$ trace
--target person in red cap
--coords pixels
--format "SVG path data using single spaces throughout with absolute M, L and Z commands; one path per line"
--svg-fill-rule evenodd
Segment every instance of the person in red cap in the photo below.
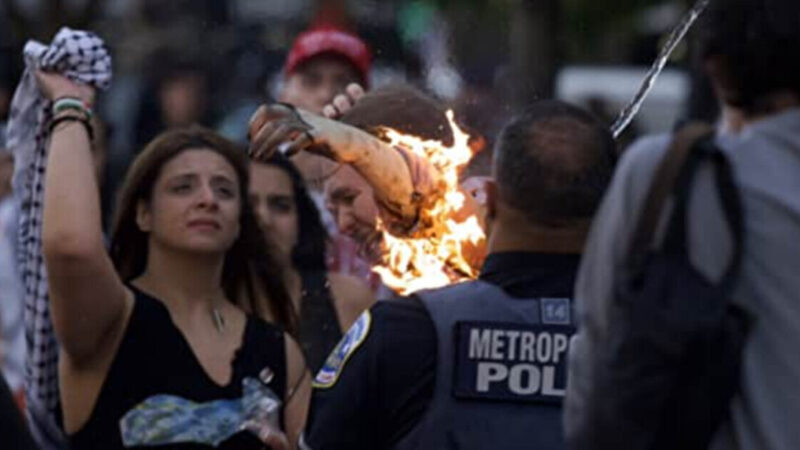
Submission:
M 371 54 L 366 44 L 357 36 L 341 29 L 328 26 L 309 30 L 300 34 L 294 42 L 286 61 L 284 85 L 279 95 L 279 100 L 318 114 L 322 113 L 324 106 L 332 101 L 336 95 L 342 93 L 349 84 L 356 83 L 362 86 L 367 86 L 371 62 Z
M 337 26 L 329 24 L 319 24 L 302 33 L 296 38 L 286 59 L 283 84 L 278 94 L 278 100 L 310 112 L 334 118 L 350 106 L 350 100 L 360 98 L 364 93 L 364 87 L 368 86 L 372 55 L 366 43 L 356 35 Z M 323 157 L 307 152 L 301 152 L 290 159 L 300 171 L 312 197 L 319 208 L 323 221 L 331 236 L 328 254 L 328 267 L 330 271 L 353 275 L 367 282 L 374 291 L 378 286 L 377 277 L 372 275 L 369 264 L 357 256 L 357 245 L 337 232 L 333 219 L 323 206 L 322 191 L 324 182 L 336 169 L 338 165 Z M 341 105 L 341 112 L 334 105 Z
M 341 94 L 351 85 L 350 89 L 362 90 L 360 86 L 367 86 L 371 60 L 371 54 L 366 44 L 357 36 L 340 28 L 328 25 L 309 29 L 296 38 L 288 55 L 284 69 L 285 79 L 277 99 L 316 114 L 322 114 L 325 106 L 333 101 L 337 94 Z M 331 162 L 315 155 L 304 154 L 293 157 L 293 161 L 300 170 L 306 182 L 312 191 L 320 191 L 325 178 L 335 167 Z M 357 96 L 364 91 L 353 93 Z

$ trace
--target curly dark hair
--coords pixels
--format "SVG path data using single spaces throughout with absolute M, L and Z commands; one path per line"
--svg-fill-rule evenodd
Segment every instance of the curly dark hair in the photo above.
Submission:
M 712 2 L 701 18 L 696 28 L 699 60 L 720 88 L 721 99 L 727 104 L 740 108 L 748 115 L 768 112 L 768 95 L 782 91 L 790 91 L 800 96 L 800 0 L 727 0 Z
M 292 252 L 292 263 L 298 271 L 309 271 L 326 270 L 326 245 L 328 241 L 328 234 L 322 222 L 319 211 L 310 195 L 299 171 L 291 161 L 277 151 L 271 158 L 253 164 L 262 164 L 278 168 L 288 175 L 291 181 L 295 204 L 298 215 L 298 240 Z

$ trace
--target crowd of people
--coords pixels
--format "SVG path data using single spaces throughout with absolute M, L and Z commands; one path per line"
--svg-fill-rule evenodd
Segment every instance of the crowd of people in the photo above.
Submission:
M 793 0 L 733 0 L 710 3 L 694 31 L 701 69 L 709 76 L 723 112 L 716 126 L 689 124 L 622 149 L 605 124 L 582 108 L 556 100 L 537 100 L 505 123 L 499 134 L 470 142 L 491 141 L 491 176 L 459 180 L 465 200 L 453 215 L 475 215 L 487 236 L 486 245 L 469 248 L 468 260 L 480 275 L 476 279 L 402 296 L 392 293 L 369 268 L 381 259 L 386 229 L 399 237 L 429 225 L 419 218 L 439 192 L 437 168 L 417 152 L 385 141 L 382 126 L 447 145 L 454 141 L 444 103 L 414 85 L 369 86 L 370 47 L 354 33 L 333 27 L 314 28 L 298 36 L 286 59 L 278 100 L 250 109 L 250 118 L 234 125 L 245 144 L 195 124 L 197 105 L 186 105 L 168 83 L 157 93 L 178 112 L 146 127 L 148 134 L 120 183 L 110 221 L 105 220 L 102 203 L 105 126 L 92 109 L 107 80 L 105 49 L 95 35 L 65 29 L 39 54 L 26 53 L 28 66 L 15 96 L 0 166 L 0 368 L 0 447 L 27 449 L 218 448 L 239 449 L 523 449 L 701 448 L 718 449 L 794 449 L 799 447 L 800 359 L 792 350 L 800 341 L 800 202 L 800 4 Z M 177 90 L 204 83 L 195 77 Z M 50 339 L 58 351 L 39 348 Z

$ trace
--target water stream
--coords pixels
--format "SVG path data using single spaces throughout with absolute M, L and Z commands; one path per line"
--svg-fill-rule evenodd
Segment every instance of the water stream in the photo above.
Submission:
M 618 118 L 611 127 L 612 134 L 616 138 L 628 127 L 633 119 L 639 111 L 644 101 L 648 95 L 665 66 L 674 50 L 683 39 L 689 30 L 711 1 L 709 0 L 698 0 L 695 4 L 682 18 L 676 27 L 671 31 L 666 42 L 661 49 L 659 55 L 646 75 L 641 85 L 639 90 L 628 105 L 622 110 Z

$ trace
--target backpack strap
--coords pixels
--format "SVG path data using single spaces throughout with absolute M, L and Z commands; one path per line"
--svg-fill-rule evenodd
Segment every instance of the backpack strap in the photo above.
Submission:
M 677 179 L 693 146 L 701 139 L 713 135 L 713 128 L 707 124 L 699 123 L 692 123 L 677 131 L 666 153 L 656 171 L 643 205 L 643 209 L 638 221 L 629 247 L 627 260 L 630 267 L 635 269 L 641 267 L 648 253 L 654 245 L 655 232 L 666 200 L 673 190 Z
M 733 251 L 732 258 L 722 280 L 722 284 L 727 287 L 731 286 L 741 266 L 745 238 L 744 225 L 744 211 L 730 163 L 723 153 L 717 149 L 714 155 L 715 170 L 718 192 L 727 221 L 732 233 Z
M 743 249 L 744 232 L 743 221 L 743 210 L 731 167 L 727 158 L 716 146 L 710 136 L 704 136 L 699 138 L 691 148 L 693 149 L 681 172 L 674 188 L 675 204 L 662 247 L 662 251 L 680 255 L 688 260 L 687 229 L 688 225 L 687 214 L 689 199 L 697 167 L 702 160 L 709 160 L 713 167 L 716 184 L 717 192 L 727 224 L 731 233 L 731 240 L 733 247 L 732 256 L 718 286 L 726 289 L 730 288 L 741 264 Z

